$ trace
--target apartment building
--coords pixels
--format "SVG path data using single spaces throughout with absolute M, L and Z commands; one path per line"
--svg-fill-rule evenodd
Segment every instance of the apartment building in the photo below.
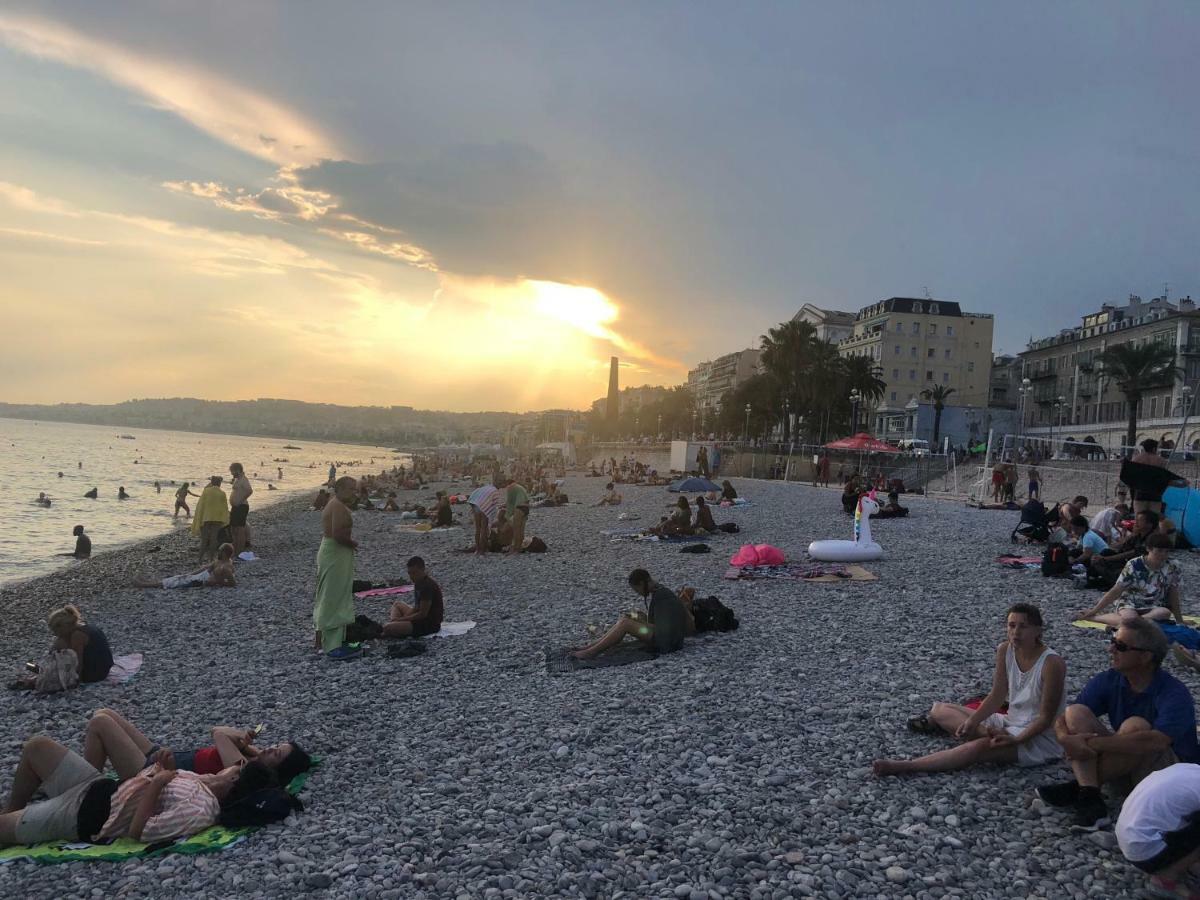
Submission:
M 891 421 L 906 415 L 907 404 L 920 402 L 921 391 L 940 385 L 954 390 L 946 405 L 986 407 L 988 403 L 992 355 L 993 318 L 992 314 L 963 312 L 957 302 L 943 300 L 893 297 L 861 309 L 856 315 L 852 334 L 838 343 L 838 352 L 844 356 L 860 356 L 874 359 L 886 386 L 883 397 L 872 413 L 864 418 L 880 435 L 892 432 Z
M 1119 449 L 1125 436 L 1129 409 L 1123 394 L 1096 362 L 1106 348 L 1124 343 L 1162 342 L 1176 348 L 1183 379 L 1167 379 L 1140 400 L 1138 442 L 1150 436 L 1173 447 L 1185 422 L 1184 384 L 1194 390 L 1200 387 L 1200 314 L 1189 296 L 1173 304 L 1165 296 L 1146 301 L 1134 294 L 1125 305 L 1105 304 L 1097 311 L 1083 316 L 1079 325 L 1061 330 L 1057 335 L 1032 341 L 1021 355 L 1023 379 L 1029 382 L 1020 413 L 1021 426 L 1026 438 L 1039 438 L 1057 445 L 1064 441 L 1094 442 L 1111 450 Z M 1190 423 L 1184 438 L 1185 446 L 1200 449 L 1200 420 L 1189 414 Z
M 855 313 L 820 308 L 807 302 L 793 317 L 793 321 L 804 321 L 813 326 L 818 340 L 836 344 L 853 334 Z
M 687 385 L 695 398 L 697 408 L 701 410 L 712 410 L 718 408 L 722 398 L 726 393 L 752 377 L 759 371 L 760 350 L 747 349 L 724 355 L 714 360 L 701 363 L 688 373 Z

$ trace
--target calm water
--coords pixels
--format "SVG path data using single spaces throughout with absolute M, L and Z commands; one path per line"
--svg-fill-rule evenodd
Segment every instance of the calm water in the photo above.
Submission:
M 363 475 L 410 461 L 387 448 L 281 439 L 185 433 L 145 429 L 0 419 L 0 583 L 41 574 L 66 565 L 79 565 L 72 559 L 53 555 L 74 550 L 73 526 L 83 524 L 97 553 L 187 526 L 183 516 L 173 521 L 174 490 L 183 480 L 204 486 L 211 475 L 222 474 L 228 492 L 230 461 L 242 462 L 256 492 L 251 498 L 251 525 L 254 511 L 298 492 L 311 493 L 326 480 L 330 462 L 340 461 L 339 474 Z M 41 491 L 52 499 L 52 506 L 44 509 L 33 502 Z M 82 496 L 94 486 L 100 493 L 95 501 Z M 123 485 L 131 498 L 118 501 L 118 488 Z M 154 489 L 155 480 L 162 484 L 161 494 Z

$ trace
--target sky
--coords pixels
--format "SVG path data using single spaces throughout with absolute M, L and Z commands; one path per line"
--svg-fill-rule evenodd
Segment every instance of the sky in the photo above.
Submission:
M 620 356 L 622 384 L 680 384 L 697 362 L 748 346 L 806 304 L 853 311 L 891 296 L 932 296 L 996 315 L 994 352 L 1012 352 L 1128 295 L 1200 295 L 1200 106 L 1194 101 L 1200 5 L 1192 3 L 686 3 L 250 2 L 0 2 L 0 304 L 14 328 L 0 358 L 0 401 L 113 402 L 136 397 L 267 398 L 460 410 L 584 407 L 606 391 L 609 356 Z

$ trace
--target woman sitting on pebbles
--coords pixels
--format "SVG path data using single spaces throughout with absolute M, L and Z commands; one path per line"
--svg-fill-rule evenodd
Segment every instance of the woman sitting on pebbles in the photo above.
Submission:
M 1184 625 L 1180 603 L 1180 582 L 1181 572 L 1178 563 L 1170 559 L 1171 539 L 1160 533 L 1153 533 L 1146 540 L 1146 555 L 1129 560 L 1122 570 L 1115 585 L 1105 593 L 1094 607 L 1081 611 L 1076 618 L 1093 620 L 1107 625 L 1119 627 L 1124 620 L 1140 615 L 1158 621 L 1168 621 L 1173 617 L 1178 624 Z M 1103 612 L 1114 603 L 1118 606 L 1113 614 Z
M 1055 720 L 1064 710 L 1065 663 L 1060 656 L 1042 642 L 1043 618 L 1037 606 L 1019 602 L 1008 609 L 1006 624 L 1008 639 L 997 647 L 992 689 L 976 710 L 950 703 L 936 702 L 929 713 L 909 720 L 909 729 L 923 734 L 952 735 L 964 743 L 912 760 L 878 759 L 872 765 L 876 775 L 950 771 L 987 763 L 1033 766 L 1060 759 L 1064 753 L 1052 730 Z M 1008 713 L 997 712 L 1007 700 Z
M 217 560 L 210 565 L 192 573 L 168 577 L 161 580 L 153 580 L 139 579 L 134 581 L 134 586 L 140 588 L 153 588 L 170 589 L 200 587 L 236 587 L 232 558 L 234 549 L 232 544 L 227 542 L 220 545 L 217 552 Z

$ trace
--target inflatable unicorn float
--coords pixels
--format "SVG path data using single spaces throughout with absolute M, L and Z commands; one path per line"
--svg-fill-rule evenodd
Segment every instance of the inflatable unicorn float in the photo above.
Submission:
M 854 519 L 854 540 L 825 540 L 812 542 L 808 548 L 808 554 L 813 560 L 835 562 L 849 562 L 875 560 L 883 557 L 883 551 L 880 545 L 872 540 L 869 521 L 871 516 L 880 510 L 875 498 L 875 490 L 860 496 Z

